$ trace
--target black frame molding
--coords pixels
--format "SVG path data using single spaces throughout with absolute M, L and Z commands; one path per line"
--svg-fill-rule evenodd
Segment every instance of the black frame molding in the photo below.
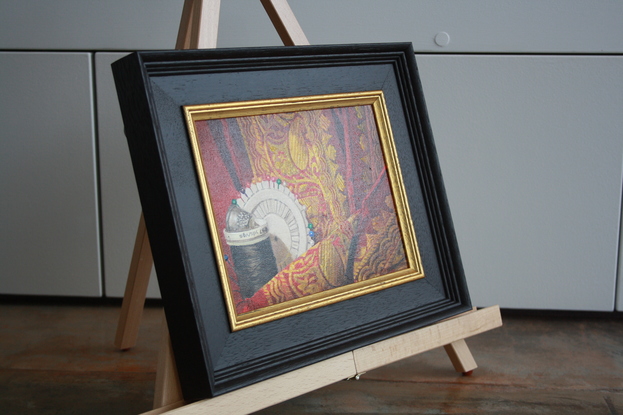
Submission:
M 472 309 L 412 47 L 409 43 L 383 44 L 277 47 L 266 48 L 136 52 L 114 63 L 113 70 L 134 169 L 153 254 L 178 370 L 185 399 L 191 401 L 219 395 L 432 323 Z M 348 93 L 382 89 L 385 98 L 412 219 L 425 272 L 425 278 L 235 332 L 231 332 L 213 253 L 213 248 L 182 109 L 186 105 L 282 98 L 323 94 Z

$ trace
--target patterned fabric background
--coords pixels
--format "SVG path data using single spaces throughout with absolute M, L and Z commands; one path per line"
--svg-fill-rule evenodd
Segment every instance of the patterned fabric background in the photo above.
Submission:
M 280 271 L 250 298 L 244 299 L 240 294 L 237 281 L 245 275 L 236 275 L 235 266 L 228 260 L 227 275 L 238 314 L 383 275 L 406 268 L 407 263 L 371 105 L 202 121 L 197 121 L 195 125 L 212 204 L 224 254 L 231 258 L 229 247 L 224 239 L 225 217 L 232 200 L 240 198 L 240 192 L 255 182 L 269 180 L 282 182 L 306 209 L 306 213 L 313 230 L 315 244 L 298 258 L 290 258 L 280 264 Z

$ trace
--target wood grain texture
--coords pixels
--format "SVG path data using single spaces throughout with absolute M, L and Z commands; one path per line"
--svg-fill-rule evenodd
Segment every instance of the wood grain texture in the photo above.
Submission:
M 286 0 L 260 0 L 285 46 L 302 45 L 308 45 L 310 44 L 299 23 Z
M 166 320 L 163 318 L 162 327 L 162 334 L 161 345 L 158 358 L 158 364 L 156 374 L 154 401 L 154 408 L 159 408 L 177 403 L 183 401 L 183 397 L 171 344 L 169 332 L 167 328 Z
M 180 50 L 185 49 L 192 49 L 215 48 L 217 43 L 220 8 L 221 3 L 220 0 L 185 0 L 181 17 L 176 44 L 176 49 Z
M 192 25 L 189 49 L 215 48 L 217 43 L 219 15 L 220 13 L 220 0 L 195 0 L 192 16 Z
M 464 339 L 461 339 L 444 346 L 444 348 L 456 371 L 464 374 L 468 374 L 478 367 Z
M 193 19 L 192 18 L 195 5 L 195 0 L 185 0 L 184 3 L 177 37 L 176 44 L 176 49 L 188 49 L 190 46 L 191 33 Z
M 168 414 L 183 414 L 194 415 L 210 413 L 226 415 L 244 414 L 256 411 L 347 378 L 355 374 L 355 368 L 352 353 L 347 353 L 279 376 L 217 397 L 186 405 L 183 407 L 166 412 Z
M 493 306 L 470 313 L 464 314 L 456 318 L 449 319 L 430 326 L 355 350 L 354 354 L 358 372 L 365 372 L 432 349 L 450 344 L 478 334 L 501 326 L 502 323 L 499 306 Z M 456 356 L 457 362 L 466 356 L 464 347 L 461 355 Z M 466 358 L 465 363 L 467 368 L 473 364 Z M 466 370 L 456 370 L 462 372 Z

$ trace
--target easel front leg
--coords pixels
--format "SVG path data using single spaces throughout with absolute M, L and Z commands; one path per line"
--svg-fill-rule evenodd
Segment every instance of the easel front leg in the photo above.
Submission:
M 464 339 L 461 339 L 444 346 L 444 348 L 456 371 L 461 373 L 466 376 L 472 375 L 473 370 L 477 368 L 477 365 Z
M 172 409 L 172 406 L 182 406 L 184 402 L 172 349 L 166 319 L 163 317 L 161 346 L 159 351 L 156 375 L 156 386 L 154 398 L 154 408 L 168 407 L 168 409 Z

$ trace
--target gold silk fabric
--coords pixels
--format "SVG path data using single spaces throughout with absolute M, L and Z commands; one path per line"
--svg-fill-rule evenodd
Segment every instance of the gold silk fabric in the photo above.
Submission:
M 229 204 L 254 182 L 269 180 L 282 182 L 305 208 L 315 244 L 299 257 L 281 261 L 278 273 L 251 297 L 244 299 L 239 293 L 237 281 L 245 275 L 236 275 L 235 264 L 227 264 L 227 276 L 238 314 L 367 280 L 406 268 L 407 263 L 372 107 L 359 106 L 231 118 L 195 122 L 215 218 L 221 234 L 225 226 L 225 217 Z M 221 235 L 222 252 L 228 257 L 228 247 Z M 279 264 L 280 246 L 274 244 L 273 250 Z

